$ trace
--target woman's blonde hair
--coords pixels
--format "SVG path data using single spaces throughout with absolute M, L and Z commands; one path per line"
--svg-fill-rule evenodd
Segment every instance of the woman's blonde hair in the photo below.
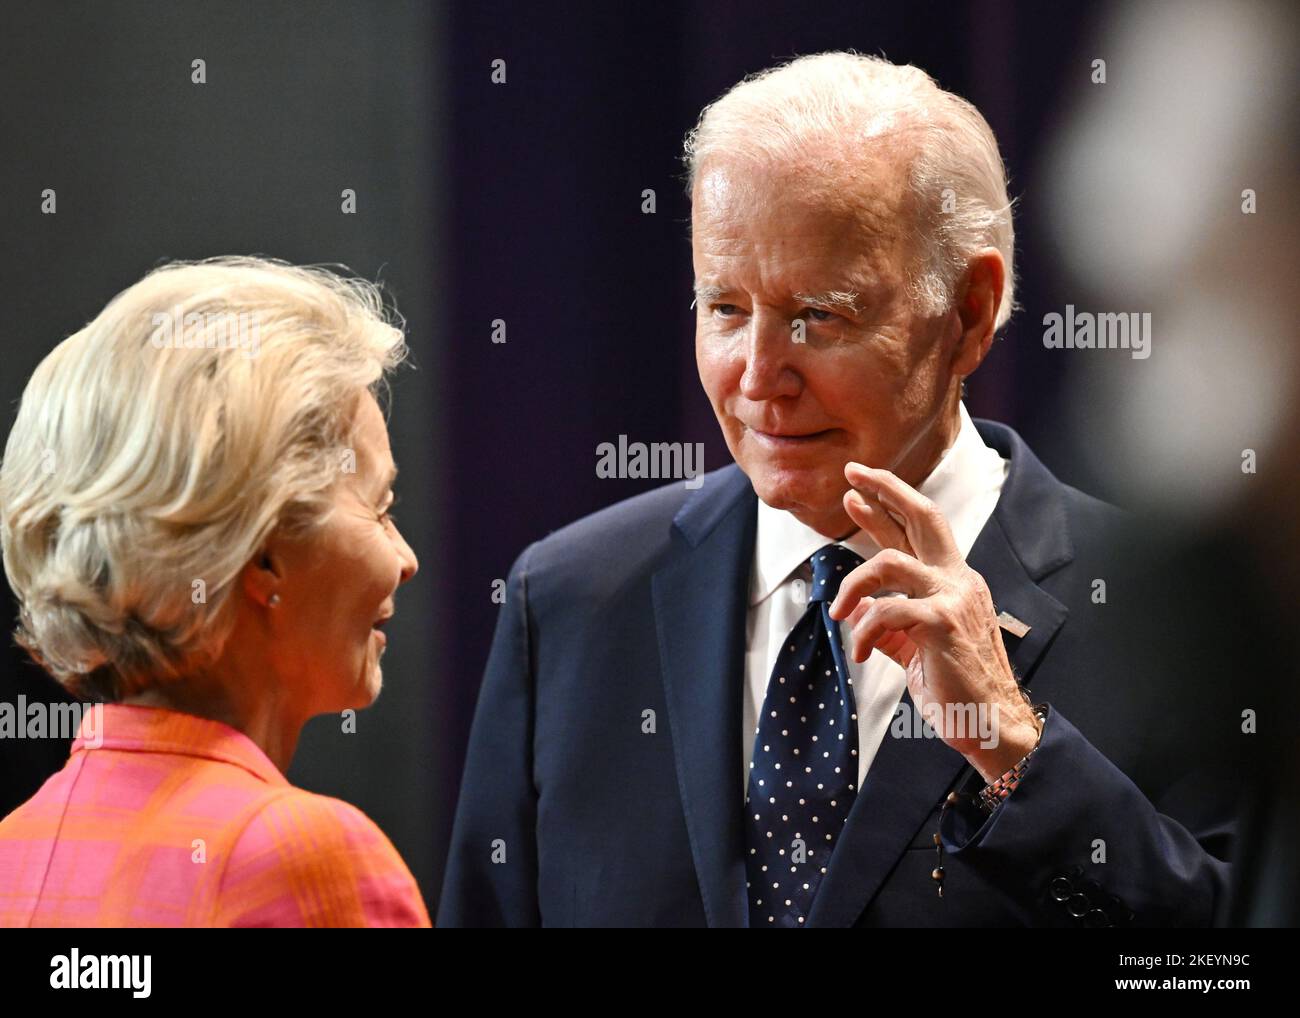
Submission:
M 164 264 L 115 297 L 92 322 L 60 343 L 38 366 L 27 386 L 0 465 L 0 536 L 5 572 L 21 606 L 15 640 L 76 695 L 118 699 L 212 661 L 220 652 L 234 619 L 230 594 L 241 571 L 274 531 L 305 534 L 328 518 L 334 484 L 348 467 L 353 417 L 364 393 L 377 391 L 407 352 L 400 315 L 385 304 L 380 286 L 319 268 L 248 255 Z

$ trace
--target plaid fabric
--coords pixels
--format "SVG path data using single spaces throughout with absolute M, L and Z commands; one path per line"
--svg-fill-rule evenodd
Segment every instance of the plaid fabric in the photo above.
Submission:
M 109 704 L 102 706 L 102 746 L 87 741 L 89 718 L 84 719 L 66 766 L 47 781 L 35 796 L 0 822 L 0 927 L 180 926 L 430 926 L 430 920 L 415 881 L 390 841 L 362 812 L 347 803 L 293 787 L 250 738 L 224 724 L 168 710 Z

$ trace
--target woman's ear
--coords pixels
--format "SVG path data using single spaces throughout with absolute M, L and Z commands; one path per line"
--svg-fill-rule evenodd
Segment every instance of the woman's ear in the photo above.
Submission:
M 277 555 L 268 546 L 260 550 L 244 568 L 241 574 L 241 582 L 245 592 L 256 604 L 269 605 L 284 581 Z

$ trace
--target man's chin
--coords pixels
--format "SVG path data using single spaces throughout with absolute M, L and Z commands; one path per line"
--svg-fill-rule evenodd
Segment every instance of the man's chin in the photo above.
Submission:
M 833 515 L 842 509 L 842 490 L 846 485 L 842 482 L 837 486 L 830 485 L 822 472 L 782 470 L 778 472 L 762 471 L 756 475 L 749 475 L 757 496 L 771 508 L 786 511 L 805 522 Z

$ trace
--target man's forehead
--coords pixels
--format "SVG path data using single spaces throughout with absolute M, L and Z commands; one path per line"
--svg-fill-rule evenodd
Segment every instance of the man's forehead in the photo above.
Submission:
M 699 168 L 692 194 L 692 210 L 711 216 L 757 204 L 768 205 L 774 200 L 832 211 L 858 210 L 870 215 L 893 215 L 907 192 L 907 171 L 914 153 L 900 140 L 875 148 L 812 150 L 803 147 L 788 154 L 713 156 Z
M 793 212 L 777 230 L 748 229 L 746 221 L 738 221 L 725 231 L 704 230 L 694 238 L 695 294 L 701 303 L 743 290 L 758 289 L 773 297 L 797 299 L 805 303 L 832 303 L 859 307 L 884 297 L 899 276 L 899 240 L 902 230 L 872 231 L 859 220 L 828 219 Z
M 698 300 L 702 303 L 719 288 L 762 293 L 772 299 L 819 306 L 860 309 L 889 300 L 913 255 L 913 207 L 890 186 L 867 180 L 851 188 L 829 172 L 822 176 L 777 177 L 770 186 L 756 187 L 754 179 L 727 182 L 732 194 L 744 196 L 714 214 L 706 207 L 693 216 L 692 244 Z
M 773 252 L 778 260 L 803 263 L 810 269 L 819 261 L 827 264 L 805 285 L 846 287 L 857 280 L 825 278 L 834 265 L 860 276 L 867 267 L 874 266 L 876 275 L 893 275 L 894 263 L 905 256 L 913 209 L 893 185 L 876 178 L 847 182 L 839 175 L 768 175 L 761 171 L 747 177 L 735 169 L 719 168 L 707 173 L 697 185 L 693 206 L 691 240 L 701 284 L 710 285 L 706 270 L 710 262 L 720 263 L 743 259 L 756 252 Z M 794 281 L 790 285 L 795 289 L 806 284 Z
M 692 239 L 701 230 L 715 238 L 767 223 L 782 231 L 856 231 L 863 242 L 889 248 L 904 234 L 912 212 L 906 169 L 910 162 L 905 145 L 895 142 L 876 150 L 802 151 L 790 156 L 716 156 L 700 167 L 692 195 Z

